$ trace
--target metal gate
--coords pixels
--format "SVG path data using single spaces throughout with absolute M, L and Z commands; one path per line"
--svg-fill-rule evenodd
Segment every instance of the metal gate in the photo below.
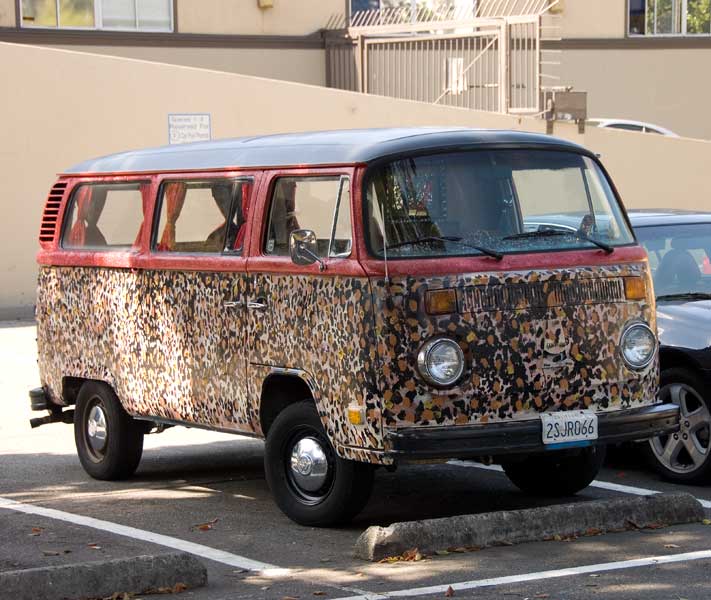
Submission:
M 541 96 L 542 62 L 541 36 L 542 14 L 525 14 L 500 17 L 487 17 L 458 21 L 394 24 L 353 27 L 327 38 L 327 86 L 398 98 L 501 113 L 536 114 L 541 112 Z M 450 32 L 438 29 L 445 26 Z

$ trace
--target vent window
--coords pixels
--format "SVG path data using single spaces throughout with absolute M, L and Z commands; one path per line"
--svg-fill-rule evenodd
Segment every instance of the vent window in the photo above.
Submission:
M 67 182 L 61 182 L 54 185 L 50 192 L 46 202 L 42 218 L 39 239 L 40 243 L 51 243 L 55 241 L 60 207 L 67 186 Z

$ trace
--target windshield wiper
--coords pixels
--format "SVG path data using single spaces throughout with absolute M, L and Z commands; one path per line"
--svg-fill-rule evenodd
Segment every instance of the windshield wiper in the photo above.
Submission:
M 684 292 L 682 293 L 666 294 L 660 295 L 655 298 L 658 300 L 711 300 L 711 293 L 697 292 Z
M 614 247 L 593 238 L 585 234 L 578 230 L 565 231 L 552 229 L 524 232 L 504 237 L 503 240 L 512 240 L 542 237 L 567 236 L 573 236 L 579 239 L 593 244 L 603 250 L 608 254 L 614 252 Z
M 451 242 L 456 243 L 462 246 L 474 249 L 497 260 L 502 260 L 504 255 L 502 253 L 492 249 L 468 243 L 463 241 L 463 238 L 451 236 L 428 236 L 412 240 L 390 244 L 386 246 L 386 250 L 389 250 L 410 245 L 417 245 L 425 243 L 438 242 Z

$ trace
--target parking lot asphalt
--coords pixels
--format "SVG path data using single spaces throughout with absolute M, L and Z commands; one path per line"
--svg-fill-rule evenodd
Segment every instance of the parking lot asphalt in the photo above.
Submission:
M 121 482 L 98 482 L 87 477 L 76 458 L 71 425 L 54 424 L 31 430 L 27 391 L 39 384 L 35 361 L 34 330 L 31 324 L 0 326 L 0 385 L 4 410 L 0 431 L 0 571 L 184 550 L 193 552 L 208 566 L 209 586 L 179 594 L 190 599 L 277 598 L 360 598 L 414 597 L 429 598 L 582 598 L 711 599 L 711 526 L 703 523 L 461 552 L 455 550 L 416 561 L 367 563 L 353 557 L 353 544 L 365 527 L 399 521 L 538 506 L 553 502 L 527 496 L 517 490 L 501 472 L 461 463 L 402 467 L 393 473 L 378 470 L 373 495 L 364 512 L 346 529 L 303 528 L 289 521 L 273 504 L 262 471 L 263 444 L 257 440 L 177 427 L 146 438 L 144 457 L 135 478 Z M 579 503 L 582 511 L 586 501 L 648 491 L 687 491 L 711 506 L 711 486 L 678 486 L 664 482 L 642 465 L 633 448 L 616 449 L 598 478 L 598 484 L 573 497 L 554 501 Z

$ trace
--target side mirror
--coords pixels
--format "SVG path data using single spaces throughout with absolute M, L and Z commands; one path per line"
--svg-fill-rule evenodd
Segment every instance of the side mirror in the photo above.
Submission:
M 325 270 L 325 264 L 318 255 L 317 239 L 314 231 L 305 229 L 298 229 L 290 233 L 289 240 L 289 251 L 292 262 L 298 265 L 309 265 L 318 262 L 320 271 Z

